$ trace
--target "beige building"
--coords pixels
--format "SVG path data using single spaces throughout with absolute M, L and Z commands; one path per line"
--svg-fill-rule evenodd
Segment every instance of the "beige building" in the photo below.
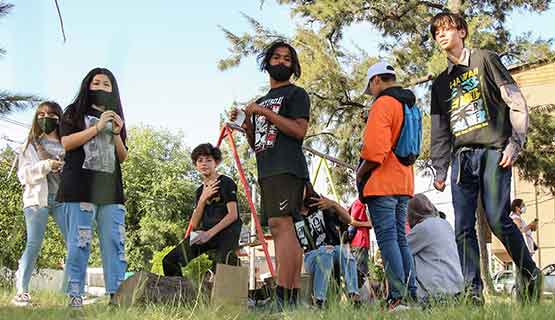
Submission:
M 518 175 L 517 169 L 513 169 L 513 198 L 520 198 L 524 200 L 528 211 L 522 216 L 528 223 L 538 217 L 538 231 L 534 233 L 534 239 L 539 248 L 534 255 L 534 259 L 540 268 L 555 263 L 555 197 L 549 191 L 534 187 L 532 183 L 522 180 Z M 551 59 L 528 64 L 523 64 L 510 68 L 511 73 L 523 92 L 532 113 L 537 108 L 554 108 L 555 102 L 555 60 Z M 493 237 L 491 248 L 494 260 L 498 264 L 498 268 L 504 263 L 506 267 L 511 260 L 500 241 Z

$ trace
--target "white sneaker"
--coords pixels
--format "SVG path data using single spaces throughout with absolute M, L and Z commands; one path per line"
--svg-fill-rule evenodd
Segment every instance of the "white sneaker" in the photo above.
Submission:
M 412 309 L 411 307 L 405 304 L 400 300 L 393 300 L 388 303 L 388 311 L 393 313 L 405 311 Z
M 29 293 L 23 293 L 19 294 L 16 294 L 12 300 L 11 301 L 12 304 L 18 306 L 30 306 L 31 304 L 31 297 Z
M 78 309 L 83 307 L 83 298 L 80 296 L 71 296 L 70 299 L 69 303 L 69 307 L 73 308 Z

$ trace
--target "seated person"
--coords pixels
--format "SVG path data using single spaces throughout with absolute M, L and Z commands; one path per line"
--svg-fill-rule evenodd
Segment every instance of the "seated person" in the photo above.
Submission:
M 238 260 L 235 252 L 240 244 L 238 244 L 241 228 L 241 222 L 238 212 L 237 198 L 236 193 L 237 187 L 233 180 L 226 176 L 219 174 L 216 170 L 222 159 L 221 151 L 217 148 L 208 143 L 197 146 L 193 151 L 191 155 L 192 160 L 204 182 L 196 189 L 196 205 L 192 215 L 190 223 L 197 232 L 192 232 L 190 236 L 183 240 L 163 258 L 163 268 L 165 276 L 182 276 L 181 268 L 185 266 L 193 259 L 210 250 L 215 250 L 215 256 L 213 260 L 213 268 L 218 263 L 224 263 L 236 265 Z
M 414 257 L 417 282 L 417 294 L 419 299 L 425 303 L 442 301 L 455 297 L 464 290 L 464 282 L 453 229 L 447 221 L 439 217 L 439 212 L 427 197 L 423 194 L 418 194 L 408 202 L 408 220 L 411 230 L 407 237 L 409 248 Z
M 350 251 L 348 245 L 341 245 L 340 238 L 342 227 L 351 222 L 351 218 L 348 212 L 338 203 L 319 195 L 315 192 L 311 183 L 307 181 L 305 188 L 303 206 L 300 212 L 293 215 L 297 237 L 304 252 L 304 269 L 313 275 L 313 295 L 314 303 L 319 307 L 323 306 L 326 299 L 328 285 L 334 268 L 334 263 L 338 263 L 345 279 L 347 292 L 354 303 L 359 301 L 359 294 L 357 278 L 356 260 Z

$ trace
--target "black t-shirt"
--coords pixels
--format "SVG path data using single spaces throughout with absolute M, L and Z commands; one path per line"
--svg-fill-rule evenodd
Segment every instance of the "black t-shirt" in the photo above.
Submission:
M 497 54 L 491 51 L 479 49 L 471 49 L 469 66 L 455 65 L 450 73 L 446 70 L 439 75 L 432 85 L 432 99 L 431 114 L 446 114 L 445 119 L 450 121 L 450 127 L 455 149 L 464 146 L 472 146 L 501 149 L 507 144 L 512 132 L 512 128 L 509 116 L 510 110 L 502 98 L 500 90 L 501 86 L 515 83 L 509 72 L 502 64 Z
M 218 193 L 211 197 L 206 203 L 201 221 L 200 230 L 208 230 L 216 225 L 228 214 L 227 203 L 230 202 L 237 202 L 237 186 L 232 179 L 221 174 L 218 178 L 219 182 L 220 180 Z M 197 205 L 203 191 L 204 185 L 202 185 L 197 188 L 195 202 Z M 228 228 L 237 224 L 241 225 L 241 220 L 239 216 L 237 220 L 231 224 Z
M 260 115 L 254 115 L 253 118 L 255 142 L 255 150 L 257 159 L 258 179 L 283 174 L 291 174 L 301 178 L 308 178 L 308 172 L 307 163 L 302 148 L 303 141 L 289 136 L 283 133 L 265 117 Z M 282 116 L 292 119 L 303 118 L 309 121 L 310 109 L 310 102 L 309 97 L 305 90 L 292 84 L 272 89 L 263 97 L 257 100 L 258 104 L 263 107 L 269 109 Z
M 339 219 L 335 211 L 329 210 L 320 210 L 318 209 L 305 216 L 300 214 L 293 217 L 297 238 L 301 246 L 306 253 L 322 246 L 328 245 L 333 246 L 340 244 L 340 235 L 341 231 L 346 226 Z
M 84 146 L 81 146 L 65 153 L 65 164 L 62 171 L 62 177 L 60 187 L 58 191 L 57 198 L 57 202 L 88 202 L 96 204 L 123 204 L 125 201 L 123 190 L 122 177 L 120 164 L 115 154 L 115 170 L 111 173 L 91 170 L 82 168 L 85 158 Z M 65 136 L 82 131 L 76 124 L 72 122 L 72 113 L 76 108 L 72 105 L 67 108 L 60 123 L 60 130 L 61 136 Z

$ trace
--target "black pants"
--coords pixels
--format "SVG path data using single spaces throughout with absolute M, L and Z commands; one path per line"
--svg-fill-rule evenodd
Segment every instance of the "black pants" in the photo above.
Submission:
M 163 258 L 163 268 L 165 276 L 182 276 L 182 272 L 181 268 L 186 266 L 193 259 L 211 250 L 215 250 L 215 255 L 213 259 L 212 269 L 215 270 L 215 266 L 219 263 L 233 265 L 238 265 L 238 259 L 235 252 L 238 247 L 238 243 L 241 229 L 241 224 L 234 224 L 221 231 L 209 241 L 203 244 L 198 244 L 190 245 L 189 237 L 183 240 L 171 251 Z

